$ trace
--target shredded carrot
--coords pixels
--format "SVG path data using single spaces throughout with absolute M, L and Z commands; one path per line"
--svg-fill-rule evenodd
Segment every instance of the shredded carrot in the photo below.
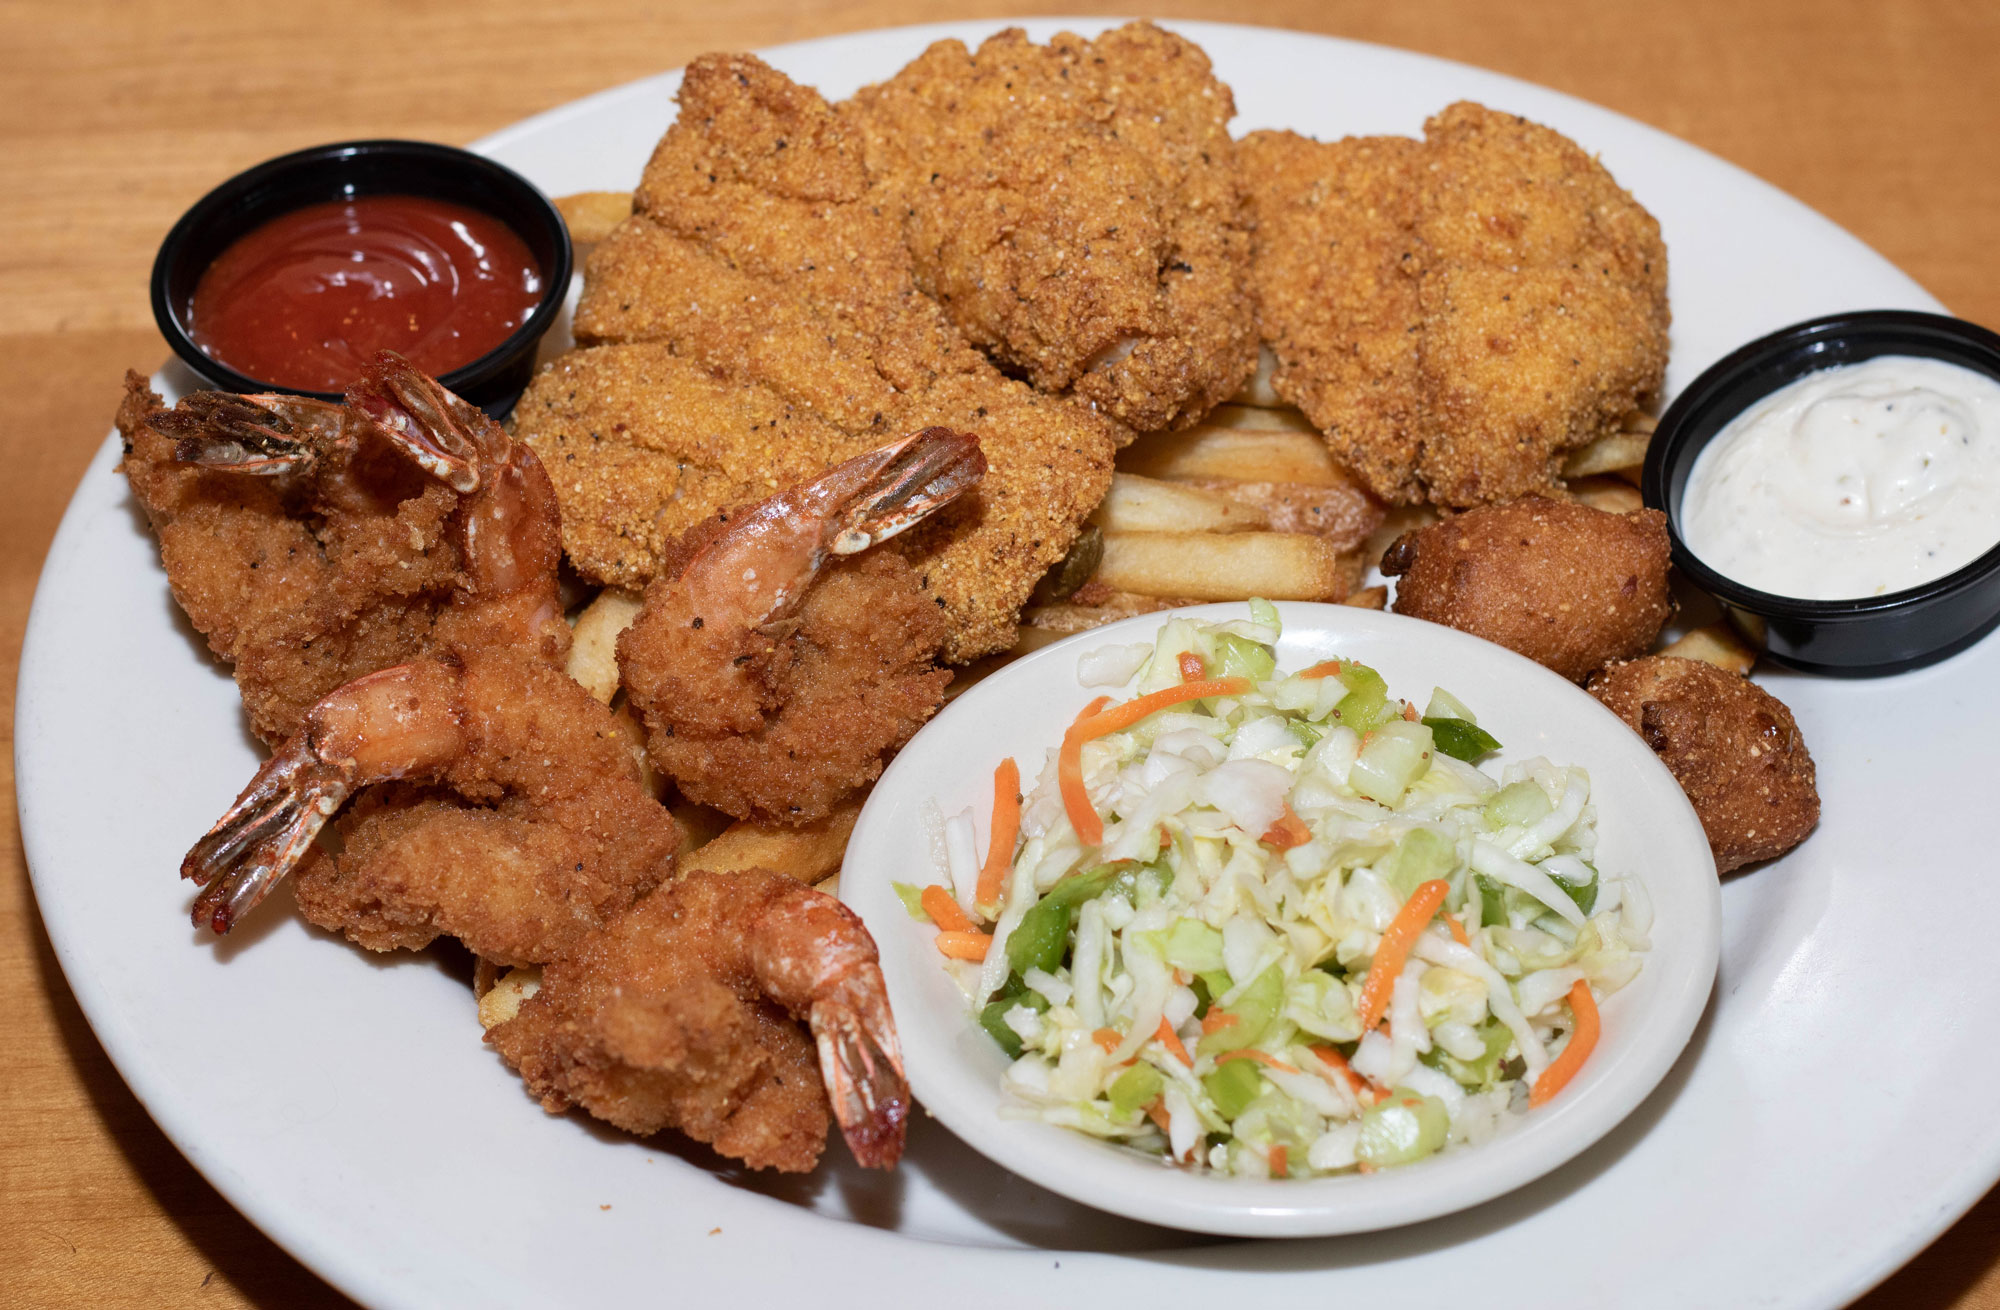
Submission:
M 1361 1161 L 1357 1163 L 1356 1168 L 1358 1174 L 1366 1175 L 1371 1174 L 1376 1171 L 1376 1167 L 1365 1161 Z
M 1094 1031 L 1092 1035 L 1092 1040 L 1108 1053 L 1115 1051 L 1122 1042 L 1123 1038 L 1117 1031 L 1109 1028 L 1101 1028 Z
M 997 766 L 994 775 L 994 804 L 987 857 L 979 875 L 975 892 L 975 902 L 982 907 L 997 907 L 1001 900 L 1005 876 L 1012 862 L 1020 818 L 1020 780 L 1018 766 L 1013 758 L 1007 757 Z
M 1145 1108 L 1146 1116 L 1164 1133 L 1170 1132 L 1170 1117 L 1165 1109 L 1163 1097 L 1158 1097 Z
M 1288 1176 L 1288 1149 L 1285 1144 L 1279 1143 L 1271 1146 L 1267 1158 L 1271 1177 L 1283 1179 Z
M 1172 975 L 1174 983 L 1178 986 L 1187 986 L 1192 980 L 1192 976 L 1187 970 L 1180 968 L 1175 968 Z
M 1262 836 L 1259 841 L 1281 852 L 1306 844 L 1312 839 L 1311 831 L 1285 801 L 1281 815 Z
M 1202 657 L 1196 651 L 1182 651 L 1176 659 L 1183 682 L 1195 682 L 1206 676 L 1206 666 Z
M 1336 658 L 1313 665 L 1294 676 L 1314 679 L 1340 675 L 1343 671 L 1343 661 Z
M 1297 1067 L 1259 1050 L 1247 1047 L 1227 1052 L 1217 1057 L 1216 1062 L 1217 1066 L 1232 1060 L 1241 1059 L 1248 1059 L 1276 1070 L 1289 1073 L 1301 1072 Z
M 1202 1019 L 1201 1028 L 1204 1036 L 1237 1025 L 1239 1021 L 1238 1015 L 1213 1007 Z
M 1408 722 L 1420 722 L 1420 716 L 1413 704 L 1405 701 L 1402 715 L 1403 719 Z
M 1076 718 L 1065 736 L 1058 755 L 1058 773 L 1059 791 L 1068 817 L 1080 840 L 1087 845 L 1098 845 L 1102 839 L 1102 824 L 1090 802 L 1081 771 L 1080 750 L 1083 739 L 1075 736 L 1077 729 L 1097 714 L 1110 700 L 1110 696 L 1100 696 L 1092 701 Z
M 1236 676 L 1185 683 L 1142 696 L 1104 710 L 1072 726 L 1070 733 L 1079 735 L 1082 740 L 1089 740 L 1128 728 L 1154 713 L 1188 701 L 1216 697 L 1240 695 L 1250 690 L 1252 684 L 1249 678 Z
M 946 931 L 938 934 L 934 940 L 939 951 L 949 958 L 973 961 L 983 961 L 991 944 L 992 938 L 988 933 L 972 931 Z
M 1093 847 L 1102 843 L 1103 824 L 1092 806 L 1082 778 L 1080 754 L 1082 743 L 1130 727 L 1153 713 L 1170 706 L 1204 698 L 1242 694 L 1250 689 L 1251 681 L 1243 676 L 1190 682 L 1143 696 L 1105 710 L 1099 709 L 1109 698 L 1099 698 L 1066 731 L 1058 756 L 1059 787 L 1070 823 L 1083 844 Z
M 1193 1061 L 1171 1025 L 1163 1017 L 1160 1021 L 1155 1036 L 1167 1050 L 1171 1054 L 1186 1066 L 1192 1069 Z
M 1416 941 L 1442 904 L 1450 889 L 1444 880 L 1431 880 L 1419 885 L 1383 934 L 1364 984 L 1357 1008 L 1364 1032 L 1373 1030 L 1380 1022 L 1391 999 L 1394 984 Z
M 1371 1092 L 1376 1100 L 1386 1099 L 1388 1093 L 1384 1088 L 1356 1072 L 1338 1050 L 1330 1046 L 1316 1046 L 1309 1048 L 1311 1052 L 1331 1069 L 1342 1079 L 1359 1100 L 1364 1092 Z
M 932 885 L 924 888 L 920 895 L 920 905 L 942 931 L 962 933 L 975 931 L 973 925 L 950 893 L 940 885 Z
M 1596 1045 L 1600 1030 L 1599 1015 L 1586 980 L 1579 979 L 1572 987 L 1568 997 L 1575 1023 L 1575 1028 L 1565 1048 L 1537 1079 L 1531 1090 L 1530 1107 L 1538 1107 L 1551 1099 L 1566 1086 L 1580 1069 Z
M 1442 915 L 1454 939 L 1459 945 L 1469 946 L 1469 937 L 1462 923 L 1455 914 L 1447 911 Z

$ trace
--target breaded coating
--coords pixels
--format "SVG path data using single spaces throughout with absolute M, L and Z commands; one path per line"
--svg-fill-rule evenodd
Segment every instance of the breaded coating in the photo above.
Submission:
M 1575 142 L 1522 118 L 1461 102 L 1426 123 L 1426 200 L 1418 230 L 1427 250 L 1422 296 L 1425 315 L 1424 370 L 1440 441 L 1424 453 L 1423 475 L 1433 501 L 1454 506 L 1503 500 L 1552 483 L 1564 452 L 1599 436 L 1661 386 L 1668 351 L 1667 265 L 1658 224 Z
M 883 550 L 827 567 L 809 591 L 788 632 L 775 643 L 755 628 L 735 631 L 740 657 L 720 661 L 690 632 L 686 605 L 670 603 L 671 580 L 663 576 L 648 589 L 646 609 L 619 638 L 620 667 L 628 695 L 648 723 L 647 750 L 683 796 L 739 818 L 801 824 L 821 819 L 846 797 L 877 779 L 890 756 L 941 706 L 951 674 L 934 661 L 946 630 L 943 615 L 921 588 L 908 562 Z M 756 686 L 750 705 L 737 694 L 738 678 L 747 670 Z M 706 629 L 724 626 L 711 614 Z
M 231 663 L 253 731 L 270 745 L 290 737 L 313 702 L 360 674 L 408 660 L 427 649 L 432 622 L 464 578 L 448 523 L 461 497 L 385 449 L 370 444 L 357 455 L 361 480 L 376 492 L 372 502 L 322 500 L 310 479 L 248 476 L 175 461 L 175 441 L 149 424 L 167 408 L 138 374 L 129 372 L 116 423 L 126 451 L 120 466 L 155 532 L 173 596 L 217 656 Z
M 1418 349 L 1423 316 L 1418 292 L 1423 265 L 1416 234 L 1423 144 L 1403 137 L 1352 138 L 1324 145 L 1288 131 L 1261 131 L 1244 138 L 1238 153 L 1257 229 L 1252 276 L 1261 335 L 1276 356 L 1273 387 L 1325 433 L 1332 451 L 1379 497 L 1396 503 L 1422 499 L 1419 471 L 1427 410 Z
M 872 976 L 872 993 L 882 990 L 872 942 L 844 907 L 780 874 L 753 869 L 739 873 L 691 872 L 671 881 L 605 930 L 591 934 L 574 953 L 544 970 L 541 989 L 486 1037 L 551 1113 L 577 1106 L 628 1131 L 646 1135 L 672 1127 L 754 1167 L 800 1172 L 813 1168 L 824 1148 L 831 1108 L 813 1043 L 796 1023 L 853 978 Z M 899 1152 L 903 1121 L 885 1108 L 894 1123 L 856 1124 L 849 1140 L 892 1132 Z
M 431 699 L 451 698 L 469 744 L 432 785 L 396 784 L 371 789 L 334 821 L 335 849 L 315 845 L 293 879 L 306 918 L 371 950 L 421 949 L 442 934 L 457 938 L 482 959 L 515 966 L 546 962 L 576 947 L 585 933 L 621 915 L 668 871 L 681 834 L 669 811 L 642 786 L 637 762 L 608 710 L 563 673 L 505 654 L 464 652 L 455 662 L 438 664 Z
M 1441 623 L 1501 644 L 1577 682 L 1614 660 L 1640 655 L 1650 647 L 1674 608 L 1667 581 L 1670 547 L 1664 515 L 1652 509 L 1621 516 L 1574 503 L 1530 497 L 1472 510 L 1399 537 L 1382 558 L 1382 572 L 1398 579 L 1394 611 Z
M 1197 45 L 1139 21 L 1088 40 L 1066 32 L 1037 47 L 1018 28 L 997 33 L 971 52 L 957 40 L 940 41 L 887 82 L 861 91 L 839 111 L 865 134 L 869 172 L 901 219 L 919 284 L 973 342 L 1044 391 L 1068 391 L 1137 431 L 1187 426 L 1235 391 L 1254 370 L 1256 344 L 1245 282 L 1250 239 L 1227 127 L 1234 100 Z
M 1079 406 L 1002 377 L 916 286 L 898 219 L 870 194 L 859 135 L 819 97 L 750 56 L 706 56 L 689 66 L 680 94 L 681 113 L 647 165 L 631 218 L 593 252 L 575 325 L 581 348 L 537 376 L 515 412 L 518 429 L 542 457 L 561 501 L 565 549 L 579 571 L 598 582 L 640 588 L 656 574 L 669 541 L 720 508 L 760 498 L 903 434 L 937 424 L 978 435 L 991 469 L 978 490 L 896 542 L 948 619 L 944 658 L 957 663 L 1013 644 L 1015 615 L 1037 578 L 1063 554 L 1109 484 L 1115 425 Z
M 1423 141 L 1375 137 L 1321 145 L 1287 133 L 1256 133 L 1238 152 L 1256 220 L 1253 273 L 1261 331 L 1279 361 L 1273 386 L 1326 432 L 1332 447 L 1383 499 L 1462 507 L 1500 501 L 1554 485 L 1563 453 L 1600 435 L 1659 391 L 1667 355 L 1666 255 L 1657 222 L 1573 141 L 1524 119 L 1461 101 L 1428 120 Z
M 1606 669 L 1592 679 L 1588 690 L 1642 736 L 1673 774 L 1689 797 L 1711 845 L 1719 874 L 1783 854 L 1804 840 L 1818 822 L 1820 806 L 1815 783 L 1815 767 L 1792 714 L 1784 704 L 1745 677 L 1705 662 L 1666 656 L 1650 656 Z

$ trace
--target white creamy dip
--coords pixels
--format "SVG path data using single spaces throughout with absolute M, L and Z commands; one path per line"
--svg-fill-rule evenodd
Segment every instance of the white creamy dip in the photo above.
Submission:
M 1929 358 L 1887 356 L 1812 373 L 1765 397 L 1731 422 L 1700 454 L 1685 487 L 1679 528 L 1687 547 L 1709 567 L 1738 582 L 1773 594 L 1804 599 L 1856 599 L 1898 591 L 1938 578 L 1966 565 L 2000 542 L 2000 382 L 1965 367 Z

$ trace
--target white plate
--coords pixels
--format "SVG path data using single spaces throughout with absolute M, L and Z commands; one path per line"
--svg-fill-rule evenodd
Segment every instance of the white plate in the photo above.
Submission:
M 1718 887 L 1707 839 L 1677 782 L 1634 732 L 1572 683 L 1498 645 L 1420 620 L 1337 605 L 1280 603 L 1279 668 L 1295 671 L 1337 657 L 1359 660 L 1381 672 L 1393 694 L 1422 703 L 1441 685 L 1469 705 L 1504 747 L 1481 765 L 1490 774 L 1535 756 L 1588 769 L 1599 837 L 1597 867 L 1642 882 L 1657 913 L 1640 976 L 1605 1002 L 1602 1040 L 1582 1072 L 1557 1100 L 1483 1145 L 1368 1177 L 1255 1181 L 1163 1168 L 1158 1161 L 1044 1123 L 1002 1117 L 1001 1079 L 1010 1061 L 978 1025 L 934 948 L 935 927 L 911 920 L 891 884 L 940 880 L 925 818 L 929 805 L 950 816 L 970 809 L 984 845 L 995 764 L 1011 755 L 1032 790 L 1062 732 L 1096 692 L 1077 683 L 1077 659 L 1086 650 L 1154 641 L 1165 615 L 1136 617 L 1034 652 L 969 690 L 903 748 L 870 795 L 847 849 L 841 897 L 864 918 L 878 944 L 913 1091 L 938 1119 L 990 1159 L 1066 1196 L 1114 1213 L 1201 1232 L 1263 1237 L 1321 1236 L 1377 1230 L 1460 1211 L 1539 1178 L 1593 1144 L 1644 1100 L 1678 1058 L 1707 1003 L 1716 972 L 1720 927 Z M 1182 611 L 1210 622 L 1248 618 L 1242 603 Z
M 113 1061 L 166 1133 L 233 1203 L 314 1269 L 359 1300 L 379 1305 L 582 1304 L 730 1296 L 733 1304 L 883 1305 L 946 1294 L 956 1301 L 1234 1305 L 1244 1294 L 1460 1305 L 1471 1287 L 1484 1307 L 1831 1305 L 1878 1281 L 1957 1217 L 2000 1175 L 2000 1121 L 1980 1108 L 2000 1069 L 1991 998 L 2000 994 L 2000 957 L 1984 933 L 2000 920 L 2000 888 L 1977 817 L 1992 810 L 1981 759 L 2000 735 L 2000 643 L 1889 681 L 1837 682 L 1773 673 L 1761 679 L 1792 706 L 1821 769 L 1823 829 L 1790 858 L 1729 880 L 1718 993 L 1686 1054 L 1655 1095 L 1591 1151 L 1530 1187 L 1458 1216 L 1362 1238 L 1210 1245 L 1073 1206 L 991 1167 L 933 1124 L 918 1123 L 906 1167 L 892 1178 L 865 1177 L 839 1162 L 802 1182 L 745 1179 L 669 1142 L 644 1144 L 536 1110 L 480 1040 L 465 987 L 428 957 L 373 958 L 305 928 L 279 897 L 219 949 L 190 930 L 176 863 L 258 762 L 229 683 L 175 611 L 142 524 L 114 470 L 115 442 L 88 470 L 50 551 L 23 650 L 16 721 L 19 805 L 38 901 L 68 980 Z M 1739 170 L 1644 126 L 1526 83 L 1410 54 L 1287 32 L 1182 23 L 1237 92 L 1240 130 L 1281 125 L 1321 134 L 1417 130 L 1426 114 L 1461 96 L 1524 113 L 1580 140 L 1662 220 L 1671 254 L 1675 325 L 1670 390 L 1736 344 L 1794 320 L 1850 307 L 1939 308 L 1917 285 L 1832 224 Z M 629 186 L 671 114 L 671 74 L 592 97 L 499 134 L 486 147 L 553 193 Z M 981 38 L 998 23 L 867 33 L 773 50 L 774 64 L 836 96 L 892 73 L 933 38 Z M 1026 24 L 1042 40 L 1063 24 Z

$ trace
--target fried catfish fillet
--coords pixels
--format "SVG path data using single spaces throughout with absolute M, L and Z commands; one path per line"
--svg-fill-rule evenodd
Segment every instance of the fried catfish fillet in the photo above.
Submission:
M 948 619 L 943 659 L 958 663 L 1013 644 L 1016 614 L 1040 575 L 1062 556 L 1109 485 L 1115 426 L 1100 416 L 1001 376 L 917 286 L 898 220 L 870 190 L 859 134 L 819 97 L 751 56 L 707 56 L 690 64 L 680 94 L 681 114 L 646 166 L 632 215 L 592 254 L 574 328 L 582 346 L 537 376 L 516 411 L 519 430 L 546 463 L 561 503 L 565 551 L 582 574 L 605 583 L 638 588 L 658 573 L 664 550 L 685 530 L 719 509 L 765 497 L 904 433 L 936 425 L 976 434 L 991 467 L 981 487 L 895 542 Z
M 1003 30 L 972 51 L 956 40 L 940 41 L 887 82 L 866 88 L 838 110 L 865 135 L 869 171 L 901 217 L 919 284 L 974 343 L 1045 391 L 1070 392 L 1136 431 L 1187 426 L 1235 391 L 1254 369 L 1256 344 L 1248 294 L 1249 232 L 1227 126 L 1234 100 L 1197 45 L 1142 21 L 1087 40 L 1067 32 L 1038 47 L 1019 29 Z
M 1657 222 L 1573 141 L 1524 119 L 1462 101 L 1428 120 L 1423 141 L 1373 137 L 1322 145 L 1288 133 L 1257 133 L 1239 153 L 1256 224 L 1253 271 L 1261 332 L 1279 359 L 1273 385 L 1327 433 L 1332 449 L 1384 499 L 1461 507 L 1503 500 L 1553 486 L 1563 453 L 1598 437 L 1659 390 L 1667 355 L 1666 255 Z

